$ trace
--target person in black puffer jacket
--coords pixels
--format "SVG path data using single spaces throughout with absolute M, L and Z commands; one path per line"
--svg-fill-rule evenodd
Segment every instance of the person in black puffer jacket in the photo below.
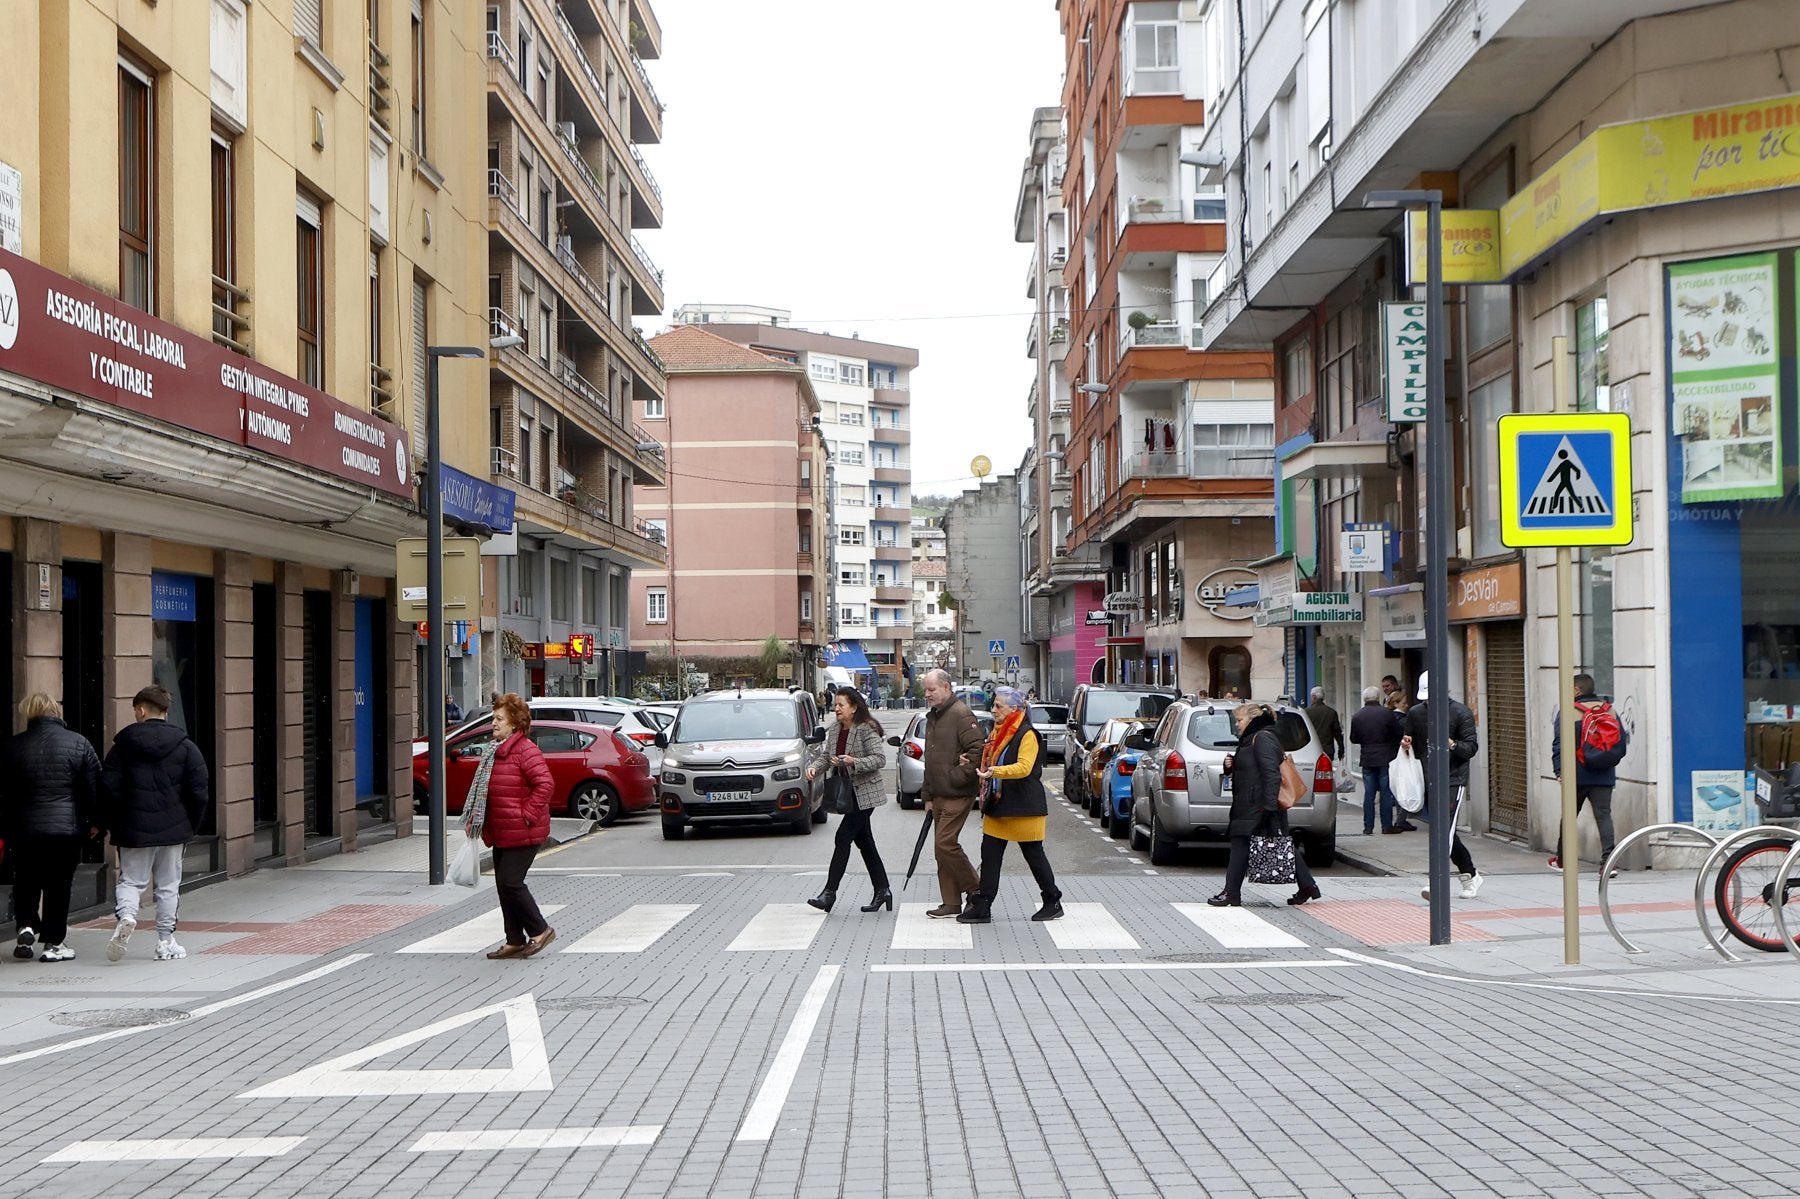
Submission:
M 153 684 L 139 691 L 132 702 L 136 722 L 118 732 L 101 771 L 107 829 L 120 856 L 115 894 L 116 926 L 106 951 L 109 960 L 120 961 L 135 930 L 142 893 L 155 877 L 158 939 L 157 960 L 171 960 L 187 956 L 175 940 L 183 850 L 199 828 L 209 803 L 209 774 L 202 752 L 183 730 L 166 722 L 172 699 L 166 688 Z
M 98 822 L 99 760 L 91 742 L 65 725 L 61 705 L 45 693 L 32 693 L 18 707 L 28 727 L 7 742 L 0 764 L 10 788 L 0 792 L 0 836 L 4 837 L 14 873 L 13 908 L 18 934 L 13 956 L 25 961 L 33 957 L 33 947 L 41 938 L 45 947 L 40 960 L 47 962 L 71 960 L 75 955 L 65 944 L 73 878 L 80 861 L 83 842 L 92 838 Z
M 1231 849 L 1224 888 L 1206 902 L 1216 907 L 1241 907 L 1241 887 L 1248 874 L 1252 838 L 1258 836 L 1290 836 L 1286 813 L 1280 808 L 1281 764 L 1285 754 L 1277 728 L 1276 713 L 1267 705 L 1251 702 L 1233 708 L 1232 717 L 1239 736 L 1238 749 L 1225 757 L 1224 768 L 1231 776 L 1232 786 L 1227 832 Z M 1296 846 L 1295 861 L 1296 893 L 1286 901 L 1295 906 L 1323 897 L 1302 855 Z

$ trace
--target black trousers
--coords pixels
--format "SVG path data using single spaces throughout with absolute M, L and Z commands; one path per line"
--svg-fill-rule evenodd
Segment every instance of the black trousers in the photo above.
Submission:
M 1247 875 L 1249 863 L 1251 835 L 1230 837 L 1230 853 L 1223 893 L 1233 900 L 1241 900 L 1241 888 Z M 1306 863 L 1302 849 L 1296 843 L 1295 852 L 1295 885 L 1302 890 L 1314 887 L 1316 883 Z
M 512 945 L 524 945 L 528 938 L 540 935 L 549 927 L 524 880 L 540 846 L 527 846 L 514 848 L 494 848 L 493 853 L 493 873 L 504 925 L 506 942 Z
M 991 835 L 983 834 L 980 853 L 980 896 L 985 904 L 991 905 L 997 896 L 1003 859 L 1008 841 Z M 1060 900 L 1062 893 L 1056 884 L 1053 872 L 1041 841 L 1022 841 L 1017 843 L 1039 887 L 1043 900 L 1046 904 Z
M 1461 806 L 1466 798 L 1466 786 L 1457 786 L 1454 791 L 1450 806 L 1450 845 L 1449 856 L 1458 873 L 1472 875 L 1477 874 L 1477 868 L 1470 852 L 1456 831 L 1456 826 Z M 1429 825 L 1430 821 L 1430 804 L 1428 795 L 1426 805 L 1417 815 Z M 1428 835 L 1437 836 L 1436 830 L 1430 830 Z
M 825 890 L 836 892 L 845 873 L 852 845 L 859 850 L 875 891 L 889 890 L 889 879 L 878 850 L 871 823 L 872 810 L 858 808 L 839 818 Z
M 13 900 L 16 928 L 33 928 L 45 947 L 61 944 L 66 939 L 73 877 L 80 862 L 83 840 L 80 836 L 27 836 L 9 842 L 6 852 L 14 873 Z

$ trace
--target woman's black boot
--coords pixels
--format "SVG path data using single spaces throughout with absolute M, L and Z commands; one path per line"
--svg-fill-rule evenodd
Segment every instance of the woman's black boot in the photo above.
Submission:
M 834 905 L 836 896 L 835 889 L 825 889 L 817 896 L 806 901 L 808 905 L 829 913 Z
M 880 911 L 884 906 L 891 911 L 893 906 L 893 898 L 891 888 L 883 888 L 876 891 L 870 903 L 861 907 L 861 911 L 866 913 Z

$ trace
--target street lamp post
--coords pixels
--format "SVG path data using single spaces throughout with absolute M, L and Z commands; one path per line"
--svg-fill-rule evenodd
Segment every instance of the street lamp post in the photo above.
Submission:
M 443 615 L 443 517 L 441 430 L 439 395 L 439 363 L 442 358 L 486 358 L 488 349 L 476 346 L 427 346 L 428 374 L 426 437 L 427 607 L 426 665 L 424 697 L 428 745 L 428 865 L 430 885 L 444 885 L 446 862 L 445 829 L 446 821 L 445 754 L 446 722 L 442 629 Z M 521 338 L 511 336 L 494 339 L 493 348 L 504 348 L 523 343 Z
M 1450 943 L 1450 845 L 1455 834 L 1453 823 L 1456 813 L 1449 796 L 1449 671 L 1447 570 L 1451 451 L 1445 407 L 1445 319 L 1441 251 L 1442 191 L 1433 189 L 1367 192 L 1365 208 L 1426 209 L 1426 317 L 1427 323 L 1426 430 L 1426 559 L 1425 592 L 1426 667 L 1432 683 L 1427 705 L 1429 838 L 1430 940 L 1433 945 Z

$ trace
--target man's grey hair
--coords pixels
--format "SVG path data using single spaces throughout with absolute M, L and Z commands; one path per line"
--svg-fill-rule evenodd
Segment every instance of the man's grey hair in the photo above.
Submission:
M 1309 702 L 1323 702 L 1325 697 L 1324 689 L 1319 686 L 1315 686 L 1310 689 L 1309 696 Z
M 1379 687 L 1371 686 L 1363 689 L 1361 695 L 1364 704 L 1379 704 L 1381 701 L 1381 693 Z
M 947 671 L 937 668 L 933 668 L 924 672 L 920 679 L 921 685 L 932 684 L 943 686 L 953 686 L 953 681 Z

